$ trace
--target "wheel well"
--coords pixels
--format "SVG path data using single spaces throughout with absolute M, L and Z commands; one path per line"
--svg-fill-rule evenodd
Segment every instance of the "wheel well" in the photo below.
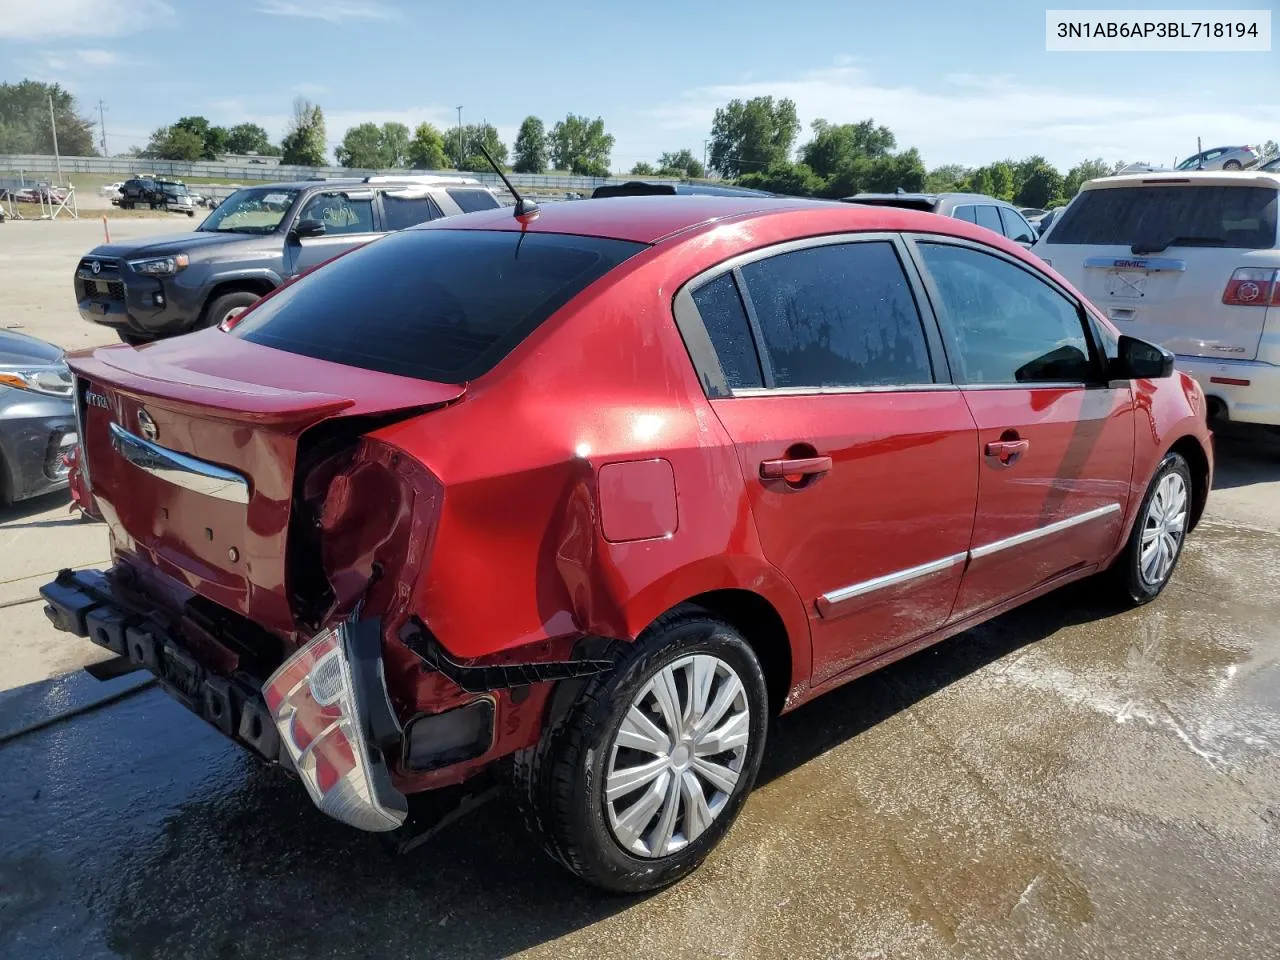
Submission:
M 1190 467 L 1192 483 L 1192 508 L 1189 529 L 1194 529 L 1204 511 L 1209 491 L 1209 467 L 1207 455 L 1199 442 L 1193 436 L 1184 436 L 1174 443 L 1170 449 L 1184 457 Z
M 780 713 L 791 686 L 792 658 L 790 642 L 783 620 L 771 603 L 759 594 L 739 589 L 720 589 L 692 597 L 685 603 L 699 607 L 736 628 L 750 644 L 759 659 L 765 676 L 772 713 Z
M 205 311 L 219 297 L 229 293 L 242 291 L 253 293 L 258 296 L 263 296 L 275 289 L 275 284 L 264 278 L 246 278 L 246 279 L 226 281 L 218 284 L 212 289 L 205 302 Z

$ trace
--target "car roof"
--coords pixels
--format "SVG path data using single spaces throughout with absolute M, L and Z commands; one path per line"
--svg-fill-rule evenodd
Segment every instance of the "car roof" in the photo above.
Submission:
M 986 195 L 962 192 L 922 193 L 879 193 L 865 192 L 840 199 L 844 202 L 892 203 L 894 201 L 901 201 L 905 203 L 915 203 L 926 202 L 935 204 L 945 200 L 968 200 L 1013 206 L 1005 201 Z
M 1170 171 L 1124 174 L 1094 179 L 1082 184 L 1081 191 L 1125 187 L 1188 184 L 1204 186 L 1251 186 L 1280 189 L 1280 173 L 1254 169 L 1246 171 Z
M 591 195 L 592 200 L 623 196 L 660 195 L 695 195 L 761 197 L 772 197 L 777 195 L 770 192 L 741 187 L 694 183 L 679 183 L 633 180 L 618 184 L 607 184 L 596 188 Z
M 335 188 L 361 186 L 397 185 L 397 184 L 445 187 L 455 187 L 467 189 L 487 189 L 484 183 L 474 178 L 440 176 L 442 177 L 426 177 L 407 174 L 403 176 L 388 175 L 365 178 L 357 177 L 323 178 L 242 185 L 241 189 L 285 189 L 302 190 L 314 188 Z
M 815 232 L 904 231 L 943 233 L 977 240 L 1002 249 L 1022 249 L 989 231 L 964 221 L 901 207 L 851 204 L 822 200 L 791 198 L 761 198 L 665 195 L 603 198 L 587 202 L 550 202 L 539 207 L 539 215 L 527 224 L 519 222 L 508 207 L 434 220 L 408 229 L 413 230 L 520 230 L 590 236 L 654 244 L 695 229 L 777 215 L 813 214 Z

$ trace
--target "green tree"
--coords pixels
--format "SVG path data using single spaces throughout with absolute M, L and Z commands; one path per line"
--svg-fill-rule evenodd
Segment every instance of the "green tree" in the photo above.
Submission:
M 701 161 L 695 157 L 691 150 L 686 148 L 675 152 L 665 152 L 658 158 L 659 175 L 668 176 L 679 176 L 692 179 L 697 179 L 705 177 L 707 171 Z
M 386 162 L 382 166 L 392 168 L 402 168 L 407 166 L 409 162 L 409 153 L 410 133 L 409 129 L 405 124 L 397 122 L 386 122 L 381 126 L 382 148 L 383 158 Z
M 831 197 L 845 197 L 861 192 L 893 192 L 900 189 L 906 192 L 917 192 L 923 189 L 926 175 L 924 166 L 915 147 L 897 154 L 873 156 L 859 156 L 842 163 L 832 175 L 826 179 L 820 195 Z
M 219 154 L 227 152 L 227 146 L 228 131 L 223 127 L 211 125 L 207 119 L 202 116 L 188 116 L 178 120 L 170 129 L 183 129 L 199 137 L 202 144 L 202 153 L 201 158 L 207 160 L 216 160 Z
M 75 98 L 58 84 L 48 84 L 31 80 L 23 80 L 17 83 L 0 83 L 0 153 L 53 154 L 49 99 L 52 95 L 59 153 L 65 156 L 96 156 L 93 122 L 79 115 Z
M 388 165 L 385 161 L 382 132 L 376 123 L 366 122 L 350 128 L 346 131 L 342 142 L 335 150 L 335 156 L 340 166 L 354 168 L 377 169 Z
M 1111 169 L 1106 162 L 1099 158 L 1097 159 L 1084 161 L 1071 168 L 1064 178 L 1063 191 L 1063 196 L 1068 199 L 1073 198 L 1079 191 L 1084 182 L 1097 178 L 1107 176 L 1111 173 Z
M 928 172 L 925 179 L 924 190 L 931 193 L 957 192 L 964 189 L 973 172 L 971 169 L 959 164 L 946 164 L 938 167 Z
M 1037 158 L 1039 162 L 1028 168 L 1015 197 L 1016 202 L 1021 206 L 1048 209 L 1054 202 L 1062 199 L 1064 181 L 1062 176 L 1055 168 L 1042 158 Z
M 745 101 L 736 98 L 715 112 L 711 134 L 710 167 L 727 177 L 737 177 L 744 173 L 766 171 L 770 168 L 788 161 L 800 128 L 794 101 L 785 98 L 776 101 L 770 96 L 761 96 Z
M 537 116 L 527 116 L 521 124 L 514 145 L 514 171 L 522 173 L 543 173 L 547 170 L 548 160 L 548 143 L 544 124 Z
M 655 175 L 655 169 L 653 165 L 647 162 L 642 161 L 634 164 L 630 172 L 631 176 L 651 176 Z
M 185 161 L 196 161 L 204 158 L 204 140 L 189 128 L 175 125 L 154 130 L 144 155 L 150 158 Z
M 279 148 L 272 144 L 265 129 L 255 123 L 242 123 L 230 128 L 227 132 L 225 146 L 226 152 L 238 155 L 256 154 L 270 156 L 279 154 Z
M 324 117 L 320 107 L 303 97 L 299 97 L 294 100 L 293 113 L 286 134 L 281 144 L 283 163 L 305 166 L 324 166 L 327 147 Z
M 482 143 L 500 166 L 507 167 L 508 149 L 501 140 L 495 127 L 490 124 L 484 123 L 477 125 L 467 125 L 462 128 L 461 139 L 456 129 L 444 137 L 444 151 L 454 168 L 459 170 L 486 172 L 492 169 L 476 145 Z M 461 142 L 461 154 L 459 150 L 459 138 Z
M 839 168 L 858 158 L 886 157 L 896 147 L 896 138 L 889 128 L 882 125 L 878 126 L 870 119 L 853 124 L 832 124 L 820 118 L 812 123 L 813 139 L 801 147 L 800 158 L 819 176 L 830 179 Z
M 408 146 L 408 158 L 410 166 L 417 169 L 439 170 L 445 167 L 448 162 L 445 151 L 444 139 L 440 131 L 430 124 L 425 122 L 418 125 Z
M 1280 145 L 1274 140 L 1269 139 L 1260 147 L 1261 153 L 1263 158 L 1271 158 L 1280 153 Z
M 1014 176 L 1013 170 L 1007 162 L 1000 161 L 991 165 L 992 183 L 992 196 L 1007 201 L 1012 201 L 1015 193 Z
M 556 169 L 567 170 L 579 175 L 598 176 L 609 176 L 609 159 L 616 138 L 606 133 L 602 118 L 591 120 L 584 116 L 570 114 L 562 121 L 558 121 L 552 129 L 548 138 L 552 162 Z
M 817 176 L 806 164 L 787 161 L 782 161 L 773 164 L 765 170 L 742 174 L 736 179 L 736 183 L 741 186 L 773 192 L 790 196 L 814 196 L 825 188 L 824 180 Z

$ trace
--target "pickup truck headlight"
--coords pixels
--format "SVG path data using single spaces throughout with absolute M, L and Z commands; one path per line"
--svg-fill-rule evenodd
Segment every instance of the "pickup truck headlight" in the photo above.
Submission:
M 129 261 L 129 265 L 135 272 L 143 275 L 160 276 L 172 276 L 189 265 L 189 256 L 183 253 L 170 256 Z
M 70 397 L 73 392 L 74 381 L 68 367 L 63 363 L 22 367 L 0 367 L 0 386 L 6 386 L 52 396 Z

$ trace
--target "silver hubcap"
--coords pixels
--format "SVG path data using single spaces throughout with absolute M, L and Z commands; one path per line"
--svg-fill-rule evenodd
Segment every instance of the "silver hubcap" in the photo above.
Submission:
M 714 656 L 700 654 L 680 659 L 661 669 L 638 693 L 620 724 L 611 746 L 604 785 L 605 804 L 613 834 L 624 850 L 643 857 L 663 857 L 679 851 L 702 834 L 722 811 L 740 779 L 749 741 L 750 712 L 745 690 L 735 670 Z
M 1186 483 L 1178 473 L 1170 473 L 1161 480 L 1149 504 L 1142 533 L 1139 567 L 1142 578 L 1149 586 L 1159 586 L 1168 578 L 1180 550 L 1188 521 L 1188 500 Z

